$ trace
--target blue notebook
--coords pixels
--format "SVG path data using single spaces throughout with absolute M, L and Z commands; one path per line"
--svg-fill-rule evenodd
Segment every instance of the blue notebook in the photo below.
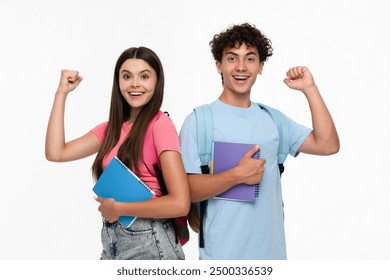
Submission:
M 119 202 L 139 202 L 148 200 L 152 198 L 155 192 L 135 174 L 118 158 L 114 156 L 97 181 L 93 189 L 97 196 L 104 198 L 113 198 Z M 119 221 L 123 226 L 128 227 L 135 221 L 136 217 L 130 216 L 120 216 Z
M 217 141 L 213 143 L 213 173 L 217 174 L 237 166 L 239 162 L 242 158 L 255 144 L 232 143 L 224 142 L 217 142 Z M 250 185 L 246 184 L 239 184 L 234 186 L 228 190 L 214 197 L 215 198 L 244 201 L 255 201 L 258 196 L 259 188 L 259 184 Z M 253 156 L 253 158 L 260 158 L 260 149 Z

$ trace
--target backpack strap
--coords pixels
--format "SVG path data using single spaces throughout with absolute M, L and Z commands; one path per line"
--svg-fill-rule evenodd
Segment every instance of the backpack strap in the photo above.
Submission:
M 209 104 L 204 104 L 194 109 L 196 117 L 197 129 L 197 137 L 198 151 L 200 158 L 201 162 L 201 166 L 200 166 L 202 174 L 210 174 L 210 168 L 209 164 L 212 159 L 212 153 L 213 131 L 213 122 L 211 109 Z M 204 245 L 203 222 L 204 218 L 207 207 L 207 200 L 199 202 L 199 247 L 204 249 Z
M 289 152 L 289 144 L 288 137 L 289 133 L 287 124 L 286 119 L 282 113 L 278 110 L 268 106 L 261 103 L 257 103 L 260 108 L 265 110 L 269 114 L 276 125 L 278 130 L 279 136 L 278 160 L 280 175 L 284 172 L 284 163 L 288 156 Z
M 198 152 L 200 157 L 202 173 L 204 174 L 209 173 L 209 164 L 212 159 L 212 153 L 213 131 L 213 122 L 211 109 L 208 103 L 203 105 L 195 108 L 194 111 L 196 116 L 197 130 L 197 134 Z

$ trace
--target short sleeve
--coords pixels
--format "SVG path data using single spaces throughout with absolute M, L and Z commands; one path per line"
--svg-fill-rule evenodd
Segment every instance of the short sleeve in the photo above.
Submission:
M 98 125 L 92 129 L 91 130 L 102 143 L 106 135 L 107 127 L 108 123 L 107 121 Z
M 175 151 L 180 153 L 180 147 L 178 134 L 174 124 L 170 118 L 164 114 L 161 114 L 155 122 L 153 126 L 153 143 L 154 141 L 156 151 L 158 156 L 164 151 L 170 150 L 171 151 Z
M 193 112 L 187 116 L 181 128 L 179 138 L 180 136 L 180 146 L 182 154 L 182 158 L 186 173 L 191 174 L 201 174 L 201 170 L 200 167 L 201 163 L 198 152 L 197 138 L 196 129 L 196 120 L 195 113 Z
M 289 136 L 288 134 L 290 144 L 290 148 L 289 152 L 291 156 L 296 157 L 299 155 L 299 149 L 310 133 L 313 130 L 303 125 L 299 124 L 291 119 L 289 117 L 285 116 L 286 117 L 289 128 Z

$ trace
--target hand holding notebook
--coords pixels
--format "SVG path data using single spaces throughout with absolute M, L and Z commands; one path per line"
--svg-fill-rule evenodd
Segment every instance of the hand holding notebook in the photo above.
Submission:
M 225 142 L 219 142 L 215 141 L 213 148 L 213 173 L 217 174 L 230 169 L 238 165 L 240 161 L 256 144 L 231 143 Z M 258 193 L 259 184 L 246 184 L 242 183 L 234 186 L 228 190 L 214 197 L 223 199 L 245 201 L 255 201 Z M 251 157 L 256 159 L 260 158 L 260 149 Z
M 135 174 L 123 163 L 115 156 L 106 167 L 93 188 L 93 190 L 99 197 L 106 198 L 112 198 L 119 202 L 139 202 L 148 200 L 152 198 L 154 194 L 153 190 Z M 124 227 L 129 227 L 137 217 L 130 216 L 122 216 L 118 219 Z

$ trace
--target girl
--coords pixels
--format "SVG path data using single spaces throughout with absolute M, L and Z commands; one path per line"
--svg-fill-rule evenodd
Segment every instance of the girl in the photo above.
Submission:
M 155 197 L 149 201 L 133 203 L 119 203 L 113 199 L 95 198 L 100 205 L 98 209 L 104 219 L 101 235 L 103 247 L 101 259 L 185 259 L 180 243 L 175 241 L 175 233 L 169 218 L 187 215 L 189 208 L 189 188 L 181 157 L 177 132 L 170 118 L 160 111 L 163 99 L 164 77 L 162 65 L 157 55 L 150 49 L 142 47 L 124 50 L 118 59 L 115 68 L 109 116 L 108 122 L 104 122 L 79 138 L 65 143 L 64 128 L 64 117 L 66 98 L 83 80 L 78 71 L 62 70 L 60 79 L 48 125 L 46 137 L 46 157 L 49 161 L 62 162 L 80 159 L 98 153 L 92 166 L 92 172 L 95 180 L 99 177 L 112 158 L 116 155 L 147 184 L 155 191 Z M 162 195 L 157 179 L 149 166 L 157 161 L 160 165 L 168 191 L 167 195 Z M 120 216 L 135 216 L 139 218 L 127 229 L 117 221 Z

